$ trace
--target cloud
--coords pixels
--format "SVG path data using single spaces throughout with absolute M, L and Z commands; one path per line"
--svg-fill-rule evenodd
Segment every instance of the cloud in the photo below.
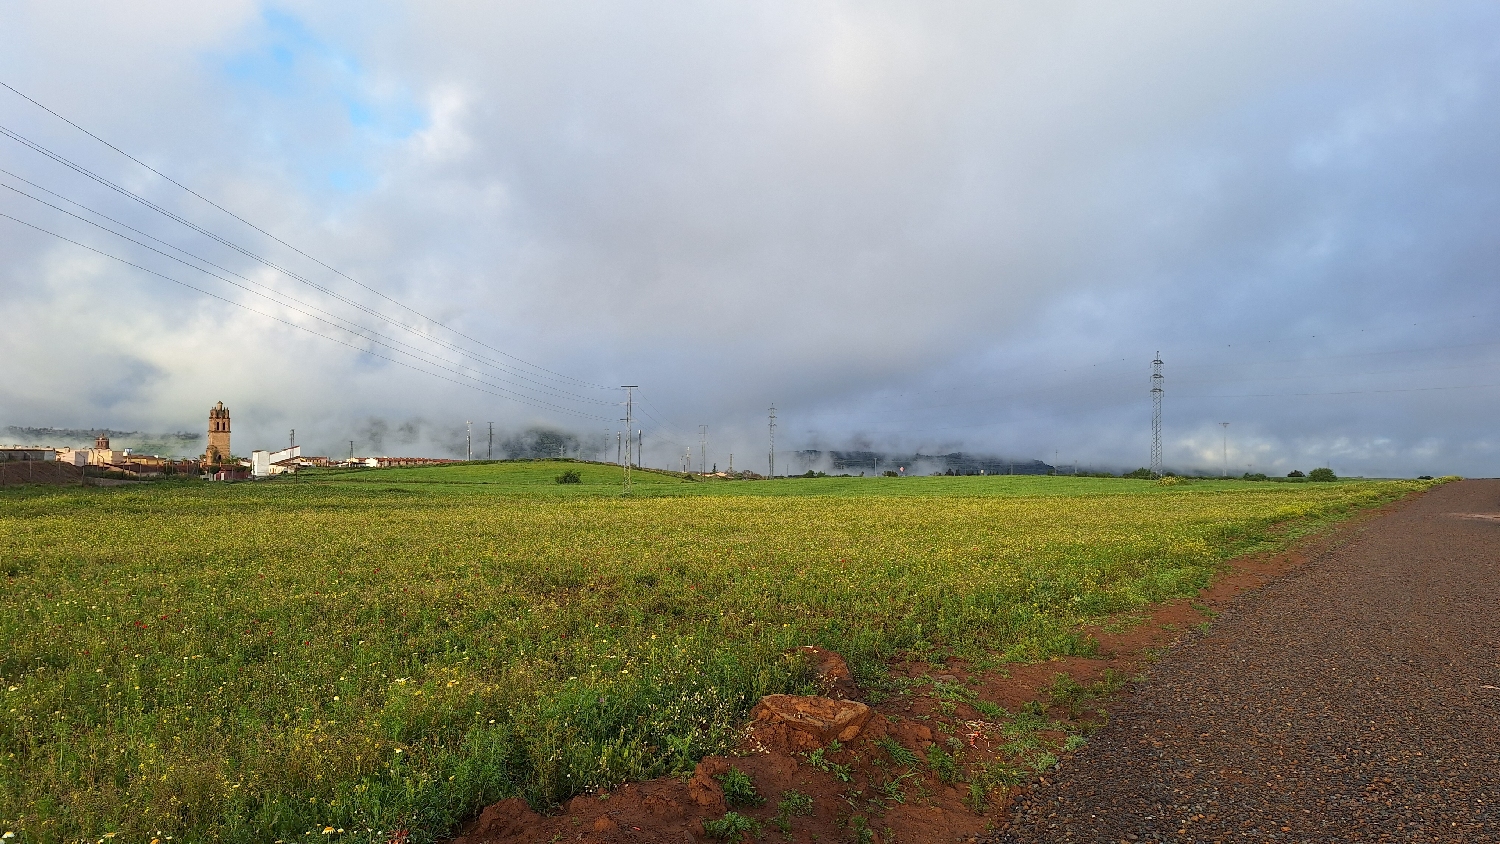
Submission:
M 175 188 L 1 90 L 0 122 L 330 292 L 336 299 L 2 138 L 0 166 L 308 304 L 425 351 L 340 332 L 286 299 L 271 303 L 9 194 L 0 209 L 293 323 L 239 309 L 6 222 L 0 296 L 12 325 L 0 342 L 5 424 L 166 430 L 193 426 L 216 399 L 235 407 L 236 435 L 280 443 L 291 426 L 336 446 L 374 419 L 416 419 L 443 435 L 404 444 L 452 452 L 451 431 L 480 418 L 517 431 L 537 424 L 607 441 L 621 427 L 616 384 L 642 383 L 648 459 L 667 466 L 710 425 L 712 460 L 767 452 L 766 407 L 777 403 L 785 447 L 981 452 L 1131 468 L 1146 461 L 1148 361 L 1159 350 L 1167 362 L 1167 460 L 1213 467 L 1216 423 L 1231 421 L 1232 448 L 1259 466 L 1336 457 L 1340 473 L 1497 472 L 1489 425 L 1500 390 L 1493 387 L 1496 229 L 1496 11 L 1488 4 L 1089 4 L 924 6 L 825 2 L 691 7 L 609 3 L 142 5 L 126 16 L 91 4 L 17 4 L 0 51 L 0 77 L 348 276 L 343 277 Z M 482 391 L 455 385 L 485 372 Z

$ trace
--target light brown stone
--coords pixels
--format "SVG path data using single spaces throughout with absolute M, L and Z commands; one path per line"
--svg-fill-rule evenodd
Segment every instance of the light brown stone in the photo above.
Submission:
M 751 712 L 752 730 L 756 738 L 768 748 L 799 752 L 823 747 L 835 740 L 847 742 L 857 737 L 873 713 L 864 703 L 819 696 L 778 695 L 765 696 Z

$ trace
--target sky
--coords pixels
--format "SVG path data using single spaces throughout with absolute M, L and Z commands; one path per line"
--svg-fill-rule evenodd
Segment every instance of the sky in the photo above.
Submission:
M 236 453 L 298 441 L 306 452 L 466 456 L 469 422 L 475 456 L 533 426 L 569 432 L 612 460 L 627 383 L 648 466 L 680 467 L 685 451 L 720 468 L 765 470 L 773 404 L 779 472 L 799 449 L 982 454 L 1118 472 L 1149 463 L 1152 360 L 1161 355 L 1163 462 L 1176 471 L 1281 473 L 1327 465 L 1343 476 L 1500 475 L 1500 283 L 1500 8 L 1491 3 L 876 2 L 134 3 L 0 1 L 0 371 L 0 426 L 163 432 L 202 430 L 214 401 L 232 409 Z

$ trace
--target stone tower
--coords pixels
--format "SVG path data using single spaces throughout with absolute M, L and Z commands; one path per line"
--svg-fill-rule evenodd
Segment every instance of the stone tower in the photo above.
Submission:
M 203 458 L 205 463 L 216 464 L 221 463 L 231 457 L 230 436 L 231 432 L 229 411 L 220 400 L 209 412 L 208 445 Z

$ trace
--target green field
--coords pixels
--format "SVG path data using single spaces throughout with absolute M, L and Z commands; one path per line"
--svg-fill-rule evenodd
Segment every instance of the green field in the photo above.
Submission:
M 322 474 L 255 484 L 168 483 L 109 489 L 3 489 L 0 499 L 0 832 L 15 831 L 15 841 L 143 841 L 379 841 L 404 828 L 419 842 L 443 835 L 488 802 L 518 794 L 545 808 L 583 789 L 678 771 L 732 743 L 748 709 L 762 694 L 807 688 L 807 676 L 787 648 L 817 642 L 847 655 L 864 681 L 876 685 L 891 657 L 953 655 L 999 663 L 1088 651 L 1079 623 L 1197 590 L 1224 560 L 1426 486 L 1418 482 L 1261 483 L 1201 482 L 1168 487 L 1134 480 L 998 477 L 689 482 L 661 473 L 637 473 L 636 497 L 620 498 L 618 468 L 547 461 Z M 580 470 L 584 483 L 560 485 L 553 478 L 567 467 Z

